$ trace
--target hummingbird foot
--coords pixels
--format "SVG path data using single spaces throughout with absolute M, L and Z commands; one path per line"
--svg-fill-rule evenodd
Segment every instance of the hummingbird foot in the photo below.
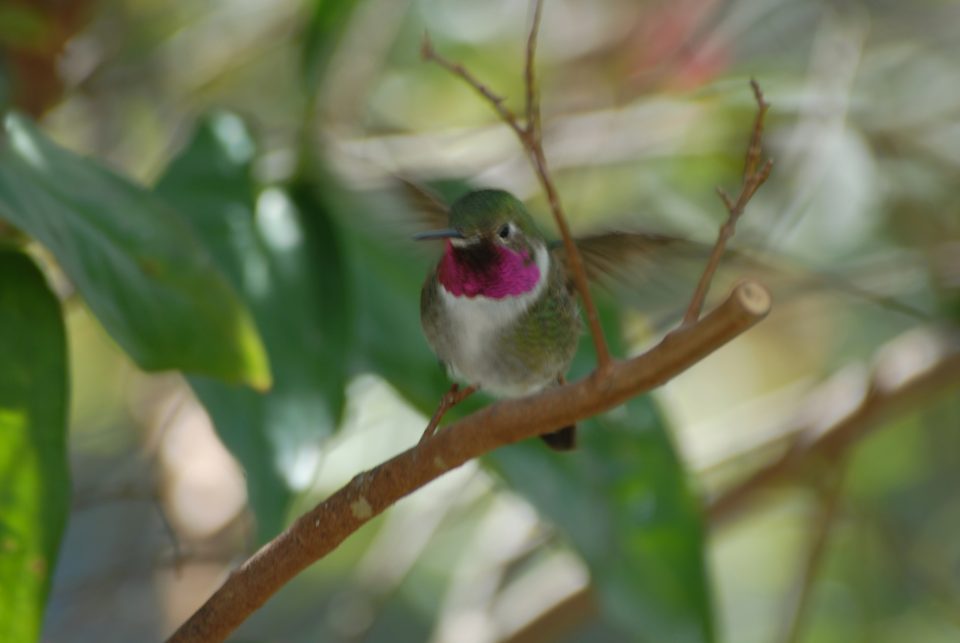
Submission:
M 461 390 L 458 384 L 454 383 L 446 394 L 442 397 L 439 405 L 432 417 L 420 439 L 421 444 L 433 436 L 440 422 L 447 411 L 454 407 L 472 394 L 477 390 L 477 386 L 468 386 Z

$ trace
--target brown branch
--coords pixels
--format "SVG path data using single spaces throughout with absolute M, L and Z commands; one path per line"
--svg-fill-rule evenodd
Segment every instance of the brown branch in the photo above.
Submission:
M 595 587 L 587 585 L 571 593 L 524 624 L 517 630 L 499 639 L 497 643 L 533 643 L 561 639 L 578 625 L 600 613 Z
M 545 390 L 534 396 L 495 403 L 457 422 L 430 439 L 361 474 L 299 519 L 237 569 L 192 617 L 168 640 L 173 643 L 222 641 L 254 611 L 299 572 L 337 547 L 345 538 L 389 506 L 443 474 L 495 448 L 545 433 L 612 408 L 641 393 L 661 385 L 760 321 L 769 312 L 770 298 L 764 287 L 750 281 L 737 286 L 728 298 L 698 323 L 672 332 L 648 352 L 629 360 L 612 362 L 605 373 L 595 372 L 580 381 Z
M 838 463 L 836 470 L 830 471 L 828 477 L 821 484 L 821 489 L 818 495 L 819 509 L 816 522 L 811 532 L 809 547 L 799 577 L 787 600 L 780 640 L 784 643 L 796 643 L 799 639 L 808 609 L 810 596 L 828 546 L 840 501 L 844 476 L 846 469 L 846 459 Z
M 752 197 L 769 176 L 773 163 L 769 159 L 757 170 L 761 152 L 761 143 L 765 117 L 769 107 L 757 82 L 751 78 L 751 85 L 757 105 L 757 112 L 754 122 L 750 142 L 747 148 L 743 179 L 740 192 L 735 202 L 721 187 L 716 189 L 728 212 L 727 219 L 720 229 L 706 266 L 698 283 L 682 322 L 685 325 L 695 322 L 700 316 L 712 280 L 730 238 L 734 235 L 737 223 Z
M 525 151 L 546 194 L 551 211 L 561 236 L 573 280 L 582 301 L 587 323 L 596 352 L 598 370 L 605 373 L 611 362 L 609 350 L 592 296 L 581 256 L 572 236 L 558 193 L 550 176 L 542 146 L 540 122 L 540 112 L 534 73 L 535 52 L 542 9 L 542 0 L 535 0 L 533 21 L 527 43 L 525 68 L 526 114 L 527 124 L 521 125 L 516 115 L 504 103 L 504 99 L 490 90 L 462 65 L 448 60 L 435 51 L 429 38 L 426 34 L 421 45 L 421 56 L 425 60 L 434 62 L 463 80 L 489 102 L 504 122 L 514 131 Z
M 806 420 L 791 432 L 796 436 L 783 454 L 715 498 L 708 506 L 709 520 L 715 526 L 739 514 L 760 491 L 798 476 L 814 463 L 835 459 L 844 455 L 864 436 L 899 414 L 916 408 L 918 403 L 934 395 L 960 386 L 960 348 L 955 337 L 922 336 L 914 332 L 894 341 L 882 351 L 859 404 L 847 415 L 824 426 L 821 422 Z M 930 349 L 930 343 L 937 344 L 938 354 L 927 361 L 917 360 Z M 913 371 L 901 372 L 912 367 Z M 917 341 L 926 345 L 918 346 Z
M 611 362 L 609 350 L 602 329 L 596 307 L 593 301 L 581 255 L 567 223 L 558 194 L 549 175 L 543 151 L 537 145 L 532 161 L 539 177 L 562 237 L 565 252 L 575 285 L 582 299 L 589 329 L 593 340 L 597 359 L 597 367 L 600 372 L 604 372 Z
M 765 117 L 770 105 L 765 100 L 758 82 L 754 79 L 750 79 L 750 84 L 754 94 L 754 98 L 758 107 L 753 126 L 751 138 L 747 151 L 744 166 L 744 172 L 743 177 L 744 181 L 748 181 L 750 177 L 756 174 L 757 167 L 761 154 L 761 143 Z

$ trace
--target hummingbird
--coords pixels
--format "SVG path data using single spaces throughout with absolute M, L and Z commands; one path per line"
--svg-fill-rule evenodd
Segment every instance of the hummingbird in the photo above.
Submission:
M 427 340 L 453 380 L 500 397 L 522 397 L 562 383 L 573 358 L 582 329 L 573 280 L 563 244 L 546 239 L 521 201 L 504 190 L 482 189 L 467 193 L 448 207 L 428 190 L 405 181 L 407 198 L 432 229 L 413 236 L 419 240 L 440 240 L 445 243 L 440 261 L 429 271 L 421 291 L 421 324 Z M 639 231 L 611 231 L 573 239 L 590 283 L 601 283 L 609 276 L 636 291 L 641 281 L 676 294 L 680 264 L 698 263 L 708 255 L 710 247 L 675 236 Z M 926 315 L 889 298 L 879 297 L 845 281 L 815 273 L 797 276 L 789 269 L 733 251 L 730 258 L 740 267 L 765 274 L 765 281 L 778 274 L 796 286 L 825 285 L 921 319 Z M 565 452 L 576 447 L 576 427 L 572 425 L 540 436 L 552 448 Z M 643 290 L 646 305 L 657 287 Z
M 482 189 L 467 193 L 447 208 L 423 191 L 417 194 L 421 207 L 428 198 L 427 210 L 444 215 L 446 226 L 414 235 L 415 240 L 443 240 L 443 254 L 424 282 L 421 292 L 421 323 L 426 339 L 452 379 L 502 398 L 525 396 L 562 383 L 574 355 L 582 329 L 575 289 L 562 244 L 549 242 L 521 201 L 504 190 Z M 611 233 L 576 240 L 589 276 L 613 270 L 609 257 L 612 251 L 624 247 L 659 245 L 675 240 L 670 237 L 645 234 Z M 572 425 L 540 436 L 553 449 L 564 451 L 576 448 L 576 428 Z

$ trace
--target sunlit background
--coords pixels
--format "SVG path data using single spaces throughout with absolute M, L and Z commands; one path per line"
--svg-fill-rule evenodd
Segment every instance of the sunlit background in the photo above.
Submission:
M 267 535 L 365 469 L 414 444 L 445 381 L 418 330 L 419 283 L 432 257 L 406 239 L 404 201 L 390 188 L 399 174 L 455 196 L 471 185 L 505 187 L 527 201 L 548 230 L 551 224 L 539 186 L 511 132 L 470 88 L 418 55 L 425 30 L 443 55 L 462 62 L 515 108 L 523 106 L 522 61 L 531 8 L 522 0 L 293 0 L 0 2 L 0 44 L 6 52 L 0 95 L 36 118 L 52 139 L 150 187 L 203 121 L 227 148 L 252 159 L 258 186 L 255 226 L 280 254 L 303 244 L 287 193 L 273 187 L 305 175 L 323 184 L 346 247 L 387 249 L 349 255 L 343 284 L 351 310 L 308 311 L 295 293 L 261 291 L 280 318 L 313 315 L 353 334 L 377 360 L 336 354 L 348 376 L 343 415 L 295 389 L 259 417 L 283 494 L 257 488 L 276 516 L 254 520 L 244 470 L 221 440 L 195 390 L 228 422 L 245 413 L 176 374 L 144 374 L 118 348 L 53 267 L 67 309 L 72 385 L 70 436 L 74 502 L 46 617 L 43 641 L 159 641 L 184 620 Z M 764 150 L 777 164 L 737 231 L 737 248 L 776 266 L 775 313 L 766 322 L 653 394 L 695 492 L 704 504 L 780 456 L 794 434 L 827 429 L 861 405 L 878 359 L 892 387 L 956 352 L 937 332 L 960 318 L 960 4 L 946 0 L 833 2 L 770 0 L 546 0 L 539 51 L 546 153 L 575 230 L 648 229 L 710 242 L 726 213 L 713 187 L 737 188 L 755 107 L 747 80 L 757 78 L 771 104 Z M 960 375 L 954 367 L 931 388 L 869 418 L 850 445 L 804 463 L 756 492 L 742 508 L 705 517 L 707 570 L 718 640 L 734 643 L 960 641 Z M 570 534 L 525 493 L 541 459 L 532 443 L 489 462 L 472 462 L 395 505 L 294 581 L 241 628 L 234 641 L 430 641 L 436 643 L 572 641 L 670 641 L 616 616 L 626 610 L 645 616 L 646 604 L 609 608 L 619 589 L 600 583 Z M 666 263 L 645 297 L 612 291 L 630 304 L 621 321 L 635 351 L 675 321 L 692 288 L 688 269 Z M 632 509 L 652 512 L 660 498 L 648 494 Z M 291 333 L 286 358 L 296 360 L 302 336 Z M 590 479 L 578 478 L 584 503 L 592 503 Z M 258 267 L 247 264 L 244 274 L 256 285 Z

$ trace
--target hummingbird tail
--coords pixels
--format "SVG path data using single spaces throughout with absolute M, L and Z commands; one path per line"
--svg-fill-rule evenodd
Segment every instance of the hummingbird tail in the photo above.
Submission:
M 539 437 L 552 449 L 559 451 L 570 451 L 575 449 L 577 440 L 576 431 L 576 425 L 570 425 L 553 432 L 544 434 Z

